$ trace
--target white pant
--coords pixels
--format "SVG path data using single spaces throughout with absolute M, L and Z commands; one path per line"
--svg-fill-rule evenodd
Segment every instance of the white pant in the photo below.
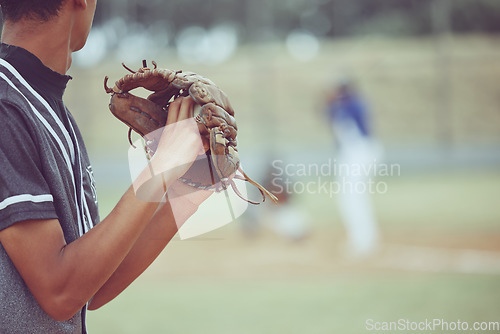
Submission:
M 359 256 L 367 255 L 373 251 L 378 245 L 380 233 L 374 212 L 371 196 L 368 190 L 368 183 L 373 176 L 363 171 L 368 170 L 369 164 L 375 163 L 379 154 L 379 150 L 374 142 L 361 134 L 356 126 L 353 122 L 342 122 L 342 124 L 334 124 L 333 127 L 340 146 L 339 154 L 336 160 L 338 166 L 341 166 L 338 171 L 337 180 L 340 184 L 361 185 L 358 189 L 365 189 L 366 191 L 356 191 L 356 187 L 348 188 L 350 187 L 341 188 L 337 196 L 341 217 L 346 230 L 350 251 Z

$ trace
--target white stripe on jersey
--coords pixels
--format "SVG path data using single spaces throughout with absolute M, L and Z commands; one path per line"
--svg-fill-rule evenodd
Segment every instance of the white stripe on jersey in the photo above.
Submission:
M 75 178 L 74 175 L 70 159 L 66 150 L 61 140 L 57 135 L 54 130 L 47 121 L 36 109 L 25 95 L 18 89 L 14 83 L 7 78 L 4 74 L 0 72 L 0 77 L 3 79 L 27 101 L 33 112 L 39 119 L 47 129 L 53 137 L 57 143 L 60 148 L 66 163 L 66 165 L 71 175 L 73 186 L 73 192 L 75 197 L 78 221 L 78 225 L 80 237 L 84 233 L 84 229 L 82 225 L 82 217 L 81 208 L 78 204 L 76 190 Z
M 82 186 L 80 187 L 81 193 L 81 199 L 83 207 L 84 212 L 83 213 L 83 221 L 85 232 L 85 233 L 93 227 L 93 223 L 92 219 L 85 195 L 85 192 L 83 186 L 83 176 L 84 174 L 81 162 L 80 146 L 78 144 L 78 139 L 76 135 L 76 133 L 70 121 L 70 127 L 73 133 L 75 139 L 77 143 L 77 148 L 78 160 L 81 173 L 80 174 L 80 183 Z
M 17 195 L 9 197 L 0 202 L 0 210 L 2 210 L 11 205 L 23 202 L 31 202 L 35 203 L 48 202 L 53 202 L 53 196 L 49 194 L 43 195 L 39 195 L 24 194 L 20 195 Z
M 3 59 L 0 58 L 0 64 L 10 71 L 20 82 L 24 86 L 36 97 L 49 112 L 54 119 L 56 123 L 59 127 L 62 133 L 68 144 L 71 158 L 73 163 L 75 162 L 75 155 L 73 142 L 70 137 L 68 132 L 55 112 L 47 102 L 35 91 L 17 71 L 12 65 Z

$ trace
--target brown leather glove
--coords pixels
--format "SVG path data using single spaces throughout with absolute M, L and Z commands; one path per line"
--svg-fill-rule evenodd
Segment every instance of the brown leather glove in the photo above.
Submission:
M 259 188 L 264 202 L 266 194 L 276 203 L 276 197 L 256 182 L 252 180 L 242 171 L 238 154 L 236 137 L 238 128 L 234 117 L 234 110 L 226 94 L 210 80 L 193 72 L 185 72 L 159 68 L 153 60 L 153 70 L 147 67 L 146 61 L 142 61 L 144 65 L 135 72 L 122 64 L 130 73 L 118 80 L 112 89 L 107 86 L 108 76 L 105 77 L 104 86 L 107 93 L 112 94 L 109 107 L 113 115 L 129 126 L 129 142 L 132 129 L 144 138 L 146 151 L 150 157 L 154 154 L 158 144 L 154 136 L 150 134 L 166 125 L 168 105 L 176 98 L 182 96 L 191 96 L 200 107 L 195 116 L 206 153 L 206 159 L 197 159 L 192 166 L 180 180 L 193 187 L 201 189 L 210 189 L 218 191 L 226 189 L 230 184 L 237 195 L 243 198 L 232 179 L 241 179 L 249 182 Z M 129 91 L 141 87 L 152 92 L 146 99 L 134 95 Z M 255 204 L 260 203 L 244 199 L 250 203 Z

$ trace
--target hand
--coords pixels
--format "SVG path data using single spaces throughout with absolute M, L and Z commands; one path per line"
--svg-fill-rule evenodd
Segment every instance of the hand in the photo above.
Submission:
M 136 196 L 142 200 L 150 202 L 161 202 L 166 190 L 180 177 L 186 173 L 198 155 L 204 153 L 202 142 L 196 121 L 193 117 L 194 101 L 189 97 L 180 97 L 171 103 L 168 110 L 167 123 L 165 127 L 157 130 L 147 135 L 150 140 L 154 140 L 158 142 L 156 152 L 151 159 L 148 167 L 141 172 L 138 177 L 134 180 L 133 185 Z
M 170 104 L 168 111 L 167 122 L 159 140 L 157 150 L 151 162 L 155 174 L 162 173 L 167 171 L 171 172 L 176 179 L 182 176 L 191 166 L 197 156 L 205 152 L 197 124 L 193 116 L 193 112 L 195 104 L 194 100 L 190 97 L 179 97 Z

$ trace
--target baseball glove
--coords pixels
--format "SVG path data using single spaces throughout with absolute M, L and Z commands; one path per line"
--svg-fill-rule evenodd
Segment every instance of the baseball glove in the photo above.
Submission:
M 190 186 L 200 189 L 220 191 L 232 187 L 237 195 L 252 204 L 260 203 L 243 198 L 233 179 L 245 180 L 257 187 L 262 195 L 262 203 L 268 195 L 275 203 L 278 199 L 263 187 L 245 174 L 241 168 L 237 148 L 237 126 L 234 116 L 234 110 L 226 94 L 215 85 L 211 80 L 192 72 L 174 71 L 167 69 L 160 69 L 153 60 L 153 69 L 148 68 L 145 59 L 142 67 L 135 71 L 122 64 L 130 73 L 118 80 L 112 89 L 107 85 L 108 77 L 104 78 L 104 87 L 107 93 L 111 95 L 109 107 L 114 116 L 129 126 L 129 141 L 132 146 L 131 135 L 132 129 L 144 138 L 146 152 L 149 157 L 153 156 L 158 144 L 156 138 L 150 134 L 166 125 L 167 113 L 170 102 L 181 96 L 191 96 L 200 107 L 195 116 L 198 127 L 206 153 L 206 159 L 197 159 L 186 173 L 180 180 Z M 152 92 L 146 99 L 130 93 L 130 91 L 140 87 Z

